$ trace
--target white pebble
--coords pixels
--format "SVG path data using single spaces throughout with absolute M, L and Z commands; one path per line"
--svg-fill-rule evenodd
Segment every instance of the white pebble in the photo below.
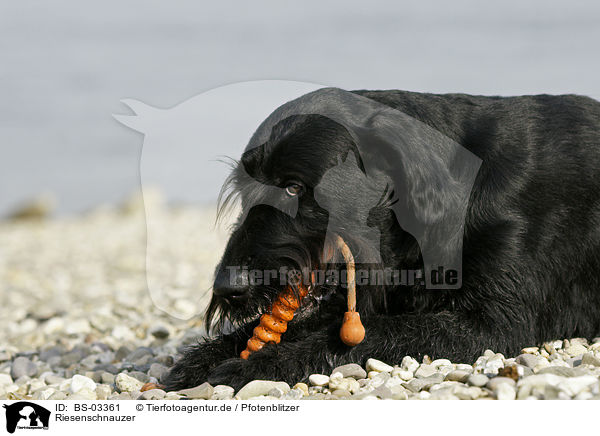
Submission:
M 444 366 L 452 365 L 452 363 L 450 360 L 446 359 L 435 359 L 431 364 L 432 366 L 436 368 L 436 369 L 441 367 Z
M 495 388 L 494 392 L 498 400 L 514 400 L 516 397 L 516 391 L 510 384 L 506 383 L 499 383 Z
M 588 351 L 586 347 L 583 345 L 579 343 L 573 343 L 571 340 L 571 345 L 564 350 L 571 356 L 577 356 L 579 355 L 584 354 Z
M 32 398 L 36 400 L 48 400 L 55 392 L 56 394 L 56 389 L 50 387 L 48 388 L 36 391 L 33 395 Z
M 321 374 L 313 374 L 309 376 L 309 380 L 312 385 L 315 386 L 326 386 L 329 382 L 330 379 L 329 376 Z
M 127 327 L 122 325 L 119 325 L 114 327 L 111 333 L 111 336 L 115 339 L 122 341 L 131 341 L 135 340 L 135 335 L 132 330 Z
M 396 373 L 392 373 L 392 376 L 396 376 L 405 381 L 409 381 L 413 379 L 414 377 L 413 372 L 406 370 L 399 369 Z
M 413 373 L 418 369 L 419 365 L 418 361 L 410 356 L 405 356 L 402 360 L 401 364 L 401 368 L 404 370 L 409 371 Z
M 0 374 L 0 386 L 4 386 L 9 385 L 13 383 L 13 381 L 10 375 L 9 374 L 1 373 Z
M 116 376 L 115 380 L 115 384 L 118 389 L 122 392 L 129 392 L 138 391 L 142 388 L 143 384 L 142 382 L 124 373 L 121 373 Z
M 74 375 L 72 379 L 68 390 L 72 393 L 76 393 L 83 389 L 87 389 L 90 391 L 95 391 L 96 387 L 96 383 L 91 379 L 87 377 L 80 375 Z
M 437 372 L 436 368 L 430 364 L 423 364 L 415 371 L 415 376 L 421 378 L 429 377 Z
M 67 399 L 74 400 L 96 400 L 97 398 L 96 394 L 95 389 L 93 391 L 89 389 L 85 388 L 83 388 L 77 392 L 69 395 Z
M 387 364 L 376 359 L 371 358 L 367 360 L 366 367 L 367 371 L 389 372 L 393 371 L 393 367 Z
M 64 330 L 66 334 L 71 335 L 82 334 L 86 334 L 90 332 L 91 328 L 88 320 L 84 319 L 75 320 L 68 322 Z

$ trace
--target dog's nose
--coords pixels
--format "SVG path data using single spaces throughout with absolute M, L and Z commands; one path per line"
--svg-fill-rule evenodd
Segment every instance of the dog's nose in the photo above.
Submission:
M 216 276 L 213 287 L 213 292 L 215 295 L 229 299 L 241 299 L 246 297 L 249 290 L 247 272 L 238 268 L 221 268 Z

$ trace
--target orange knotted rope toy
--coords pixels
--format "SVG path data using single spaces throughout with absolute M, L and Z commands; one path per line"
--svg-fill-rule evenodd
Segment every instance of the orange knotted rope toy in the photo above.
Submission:
M 287 323 L 293 319 L 294 313 L 300 306 L 302 300 L 310 291 L 300 283 L 297 294 L 288 286 L 277 298 L 271 308 L 270 312 L 261 316 L 259 324 L 253 331 L 253 336 L 247 341 L 247 348 L 239 354 L 242 359 L 247 359 L 251 353 L 259 350 L 268 342 L 280 343 L 281 336 L 287 329 Z M 347 297 L 348 311 L 344 314 L 344 318 L 340 333 L 340 337 L 346 345 L 354 346 L 362 342 L 365 336 L 365 330 L 360 320 L 359 314 L 356 310 L 355 264 L 353 256 L 349 248 L 342 238 L 337 236 L 335 245 L 340 251 L 346 263 L 348 292 Z

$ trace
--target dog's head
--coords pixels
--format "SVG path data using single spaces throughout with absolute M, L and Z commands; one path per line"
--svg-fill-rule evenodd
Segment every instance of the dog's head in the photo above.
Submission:
M 335 89 L 322 89 L 286 103 L 272 113 L 258 128 L 224 188 L 222 210 L 235 199 L 240 199 L 242 212 L 217 269 L 211 302 L 206 317 L 207 326 L 217 313 L 237 323 L 256 317 L 268 309 L 278 293 L 298 277 L 289 271 L 299 272 L 306 285 L 312 270 L 325 271 L 324 280 L 312 281 L 307 303 L 301 306 L 302 316 L 320 315 L 322 308 L 341 317 L 344 311 L 343 263 L 331 248 L 331 240 L 341 235 L 357 260 L 357 271 L 379 274 L 390 266 L 396 270 L 422 270 L 425 278 L 418 286 L 434 287 L 432 272 L 441 267 L 453 273 L 454 280 L 435 285 L 439 289 L 461 287 L 462 237 L 469 196 L 481 162 L 478 158 L 437 130 L 395 109 L 355 94 Z M 359 288 L 359 306 L 362 313 L 381 309 L 387 299 L 381 291 L 399 286 L 367 280 L 367 285 Z
M 393 193 L 383 191 L 375 183 L 366 183 L 360 155 L 353 138 L 343 126 L 328 118 L 318 115 L 297 115 L 286 118 L 274 126 L 270 138 L 260 146 L 247 150 L 237 164 L 222 191 L 221 212 L 236 199 L 243 208 L 216 272 L 212 298 L 206 318 L 208 325 L 217 314 L 234 322 L 241 322 L 255 317 L 267 310 L 278 294 L 287 286 L 301 280 L 311 289 L 297 316 L 311 316 L 326 300 L 328 309 L 344 313 L 345 289 L 340 283 L 345 277 L 345 267 L 339 255 L 324 259 L 323 253 L 335 229 L 331 227 L 337 222 L 356 222 L 358 227 L 372 217 L 376 206 L 384 207 Z M 356 231 L 343 237 L 354 252 L 375 250 L 369 237 Z M 306 273 L 316 269 L 322 272 L 317 279 Z

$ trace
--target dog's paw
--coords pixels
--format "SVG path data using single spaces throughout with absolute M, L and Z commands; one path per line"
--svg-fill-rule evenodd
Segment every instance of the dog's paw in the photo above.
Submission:
M 165 378 L 163 382 L 166 391 L 175 391 L 192 387 L 197 386 L 206 381 L 210 365 L 205 361 L 197 361 L 191 362 L 184 357 L 173 366 Z
M 252 369 L 252 365 L 246 360 L 239 358 L 232 358 L 223 362 L 209 372 L 208 377 L 208 381 L 212 386 L 221 385 L 227 385 L 232 387 L 237 391 L 246 384 L 256 378 L 261 378 Z
M 219 341 L 210 341 L 188 348 L 183 355 L 170 370 L 163 383 L 168 391 L 178 390 L 197 386 L 207 381 L 210 370 L 218 365 L 225 357 L 225 351 L 221 349 Z

